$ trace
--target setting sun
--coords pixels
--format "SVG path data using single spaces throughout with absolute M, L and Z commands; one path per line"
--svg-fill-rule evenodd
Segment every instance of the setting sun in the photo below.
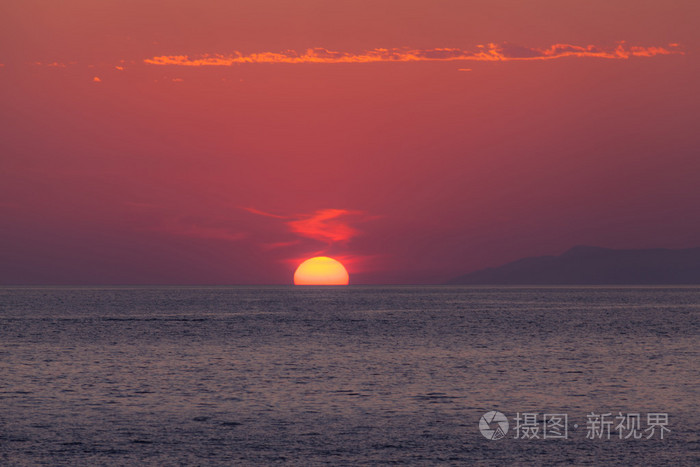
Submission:
M 349 281 L 349 277 L 346 269 L 340 262 L 332 258 L 323 256 L 308 259 L 299 265 L 294 274 L 294 285 L 348 285 Z

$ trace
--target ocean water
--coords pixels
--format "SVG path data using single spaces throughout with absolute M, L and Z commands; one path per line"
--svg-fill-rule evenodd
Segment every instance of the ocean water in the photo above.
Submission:
M 582 465 L 698 465 L 700 461 L 700 288 L 593 288 L 337 287 L 218 287 L 0 288 L 0 465 L 375 465 L 398 464 L 433 465 L 573 464 Z M 615 416 L 640 413 L 641 430 L 648 428 L 649 414 L 666 414 L 664 440 L 656 430 L 652 437 L 620 439 L 618 429 L 590 440 L 588 418 L 607 413 Z M 503 412 L 510 426 L 502 440 L 487 439 L 478 429 L 481 416 L 492 410 Z M 567 414 L 567 438 L 544 438 L 544 414 Z M 524 413 L 534 414 L 537 438 L 523 440 Z M 516 429 L 517 413 L 523 421 Z

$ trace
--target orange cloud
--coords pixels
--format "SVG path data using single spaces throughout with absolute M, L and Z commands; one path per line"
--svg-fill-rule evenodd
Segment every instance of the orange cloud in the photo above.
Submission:
M 326 209 L 317 211 L 308 217 L 286 222 L 291 231 L 301 236 L 329 243 L 338 242 L 346 242 L 359 233 L 356 229 L 350 227 L 344 219 L 349 216 L 363 214 L 360 212 L 341 209 Z
M 612 48 L 606 48 L 593 45 L 581 46 L 566 44 L 555 44 L 545 48 L 531 48 L 508 44 L 496 44 L 480 45 L 474 50 L 451 48 L 417 49 L 377 48 L 359 53 L 333 51 L 323 48 L 311 48 L 302 53 L 291 50 L 279 53 L 271 52 L 256 53 L 245 55 L 239 52 L 228 55 L 212 55 L 206 54 L 195 58 L 185 55 L 170 55 L 153 57 L 143 60 L 147 64 L 156 65 L 195 66 L 231 66 L 239 64 L 260 63 L 284 63 L 291 64 L 320 63 L 324 64 L 337 63 L 411 62 L 426 61 L 484 61 L 549 60 L 567 57 L 590 57 L 612 59 L 628 59 L 634 57 L 650 57 L 658 55 L 684 54 L 675 43 L 662 47 L 630 46 L 623 42 Z
M 360 233 L 350 225 L 348 219 L 353 218 L 356 222 L 360 216 L 361 220 L 366 220 L 367 216 L 365 212 L 342 209 L 324 209 L 318 210 L 313 213 L 294 216 L 282 216 L 265 212 L 252 208 L 243 208 L 252 213 L 268 217 L 285 220 L 285 223 L 291 232 L 301 237 L 308 238 L 330 244 L 348 241 Z M 280 242 L 272 245 L 276 247 L 291 245 L 297 242 Z
M 281 260 L 291 267 L 296 267 L 303 261 L 311 257 L 329 255 L 338 260 L 351 272 L 364 271 L 377 257 L 371 256 L 342 253 L 348 241 L 361 233 L 351 225 L 377 218 L 363 211 L 342 209 L 323 209 L 317 210 L 312 213 L 290 216 L 277 215 L 251 208 L 242 208 L 254 214 L 271 218 L 283 220 L 290 232 L 301 238 L 311 239 L 326 244 L 323 246 L 317 245 L 313 251 L 307 249 L 304 254 L 294 256 Z M 279 241 L 272 243 L 264 243 L 260 246 L 265 250 L 270 250 L 295 246 L 303 243 L 300 239 L 289 241 Z M 299 248 L 295 248 L 298 254 Z

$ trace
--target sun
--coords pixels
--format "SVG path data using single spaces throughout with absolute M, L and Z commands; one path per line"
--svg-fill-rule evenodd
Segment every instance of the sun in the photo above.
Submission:
M 338 261 L 329 257 L 322 256 L 310 258 L 301 263 L 296 270 L 294 274 L 294 285 L 348 285 L 349 281 L 349 276 L 347 271 L 343 265 Z

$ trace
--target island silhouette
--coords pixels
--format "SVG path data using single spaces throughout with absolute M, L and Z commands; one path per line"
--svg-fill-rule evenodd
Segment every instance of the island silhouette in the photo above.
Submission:
M 700 247 L 683 249 L 615 249 L 580 245 L 572 248 L 558 256 L 544 256 L 523 258 L 500 266 L 482 269 L 452 279 L 449 284 L 480 285 L 678 285 L 700 284 Z

